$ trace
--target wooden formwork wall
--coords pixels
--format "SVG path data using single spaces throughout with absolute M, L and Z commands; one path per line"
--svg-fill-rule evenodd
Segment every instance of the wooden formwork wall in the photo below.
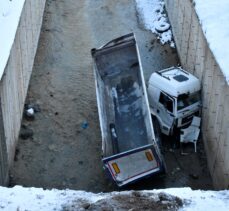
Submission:
M 202 98 L 203 102 L 202 117 L 202 133 L 209 167 L 213 182 L 216 189 L 223 189 L 229 187 L 229 109 L 229 87 L 222 72 L 211 51 L 205 37 L 200 24 L 193 4 L 191 0 L 166 0 L 166 7 L 172 27 L 172 29 L 181 63 L 183 67 L 198 77 L 202 83 Z
M 1 104 L 0 111 L 0 130 L 1 134 L 0 139 L 0 184 L 5 184 L 8 176 L 8 167 L 12 164 L 20 128 L 23 111 L 24 103 L 26 96 L 33 65 L 38 43 L 43 16 L 44 9 L 46 0 L 25 0 L 25 1 L 15 39 L 11 51 L 8 62 L 5 68 L 3 76 L 0 82 L 0 100 Z

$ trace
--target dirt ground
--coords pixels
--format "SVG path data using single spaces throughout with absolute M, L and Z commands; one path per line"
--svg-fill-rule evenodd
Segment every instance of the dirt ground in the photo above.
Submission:
M 47 0 L 42 30 L 26 103 L 35 107 L 35 119 L 23 118 L 21 133 L 16 152 L 14 165 L 11 169 L 11 186 L 18 184 L 25 186 L 30 186 L 61 189 L 66 188 L 96 192 L 105 192 L 117 189 L 104 173 L 101 162 L 101 138 L 95 93 L 95 87 L 90 49 L 104 44 L 114 38 L 131 32 L 135 32 L 139 48 L 146 81 L 152 72 L 178 64 L 178 58 L 175 50 L 166 45 L 162 46 L 151 32 L 145 30 L 138 22 L 134 0 L 122 0 L 118 1 L 108 0 L 70 0 L 66 1 L 60 0 Z M 212 189 L 211 180 L 207 169 L 205 156 L 202 144 L 198 144 L 198 154 L 192 153 L 182 157 L 179 149 L 174 150 L 170 147 L 169 140 L 166 140 L 164 150 L 168 171 L 166 176 L 153 177 L 127 187 L 124 189 L 147 189 L 190 186 L 195 189 Z M 188 146 L 187 150 L 193 149 Z

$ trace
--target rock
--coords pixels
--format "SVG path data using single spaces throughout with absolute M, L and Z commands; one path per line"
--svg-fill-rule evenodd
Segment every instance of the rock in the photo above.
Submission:
M 33 109 L 35 113 L 41 112 L 40 105 L 38 104 L 25 104 L 25 110 Z
M 195 174 L 189 174 L 189 176 L 193 179 L 199 179 L 199 175 Z
M 57 153 L 58 150 L 56 145 L 52 144 L 48 146 L 48 149 L 51 151 L 56 151 Z
M 26 115 L 29 116 L 33 116 L 34 114 L 34 109 L 32 108 L 30 108 L 26 110 Z
M 35 116 L 34 115 L 34 109 L 33 108 L 29 108 L 25 110 L 24 115 L 27 120 L 34 120 Z
M 37 104 L 33 104 L 35 105 L 32 105 L 33 110 L 34 108 L 35 113 L 41 112 L 40 106 Z
M 90 203 L 84 203 L 83 205 L 82 203 L 82 208 L 87 209 L 89 209 L 90 205 Z
M 24 125 L 21 129 L 20 134 L 20 139 L 21 137 L 24 141 L 25 140 L 32 137 L 33 135 L 34 134 L 32 129 L 28 128 L 25 126 Z
M 35 116 L 34 117 L 35 112 L 34 105 L 30 104 L 25 104 L 24 111 L 24 115 L 25 119 L 30 120 L 34 120 Z

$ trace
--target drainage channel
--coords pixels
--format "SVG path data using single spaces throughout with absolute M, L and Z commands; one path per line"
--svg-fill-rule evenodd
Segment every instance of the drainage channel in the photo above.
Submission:
M 25 108 L 33 107 L 35 112 L 34 116 L 30 117 L 28 115 L 23 118 L 19 141 L 16 151 L 14 164 L 10 173 L 11 186 L 18 185 L 62 189 L 66 188 L 96 192 L 108 192 L 118 189 L 104 174 L 101 162 L 101 138 L 95 93 L 94 80 L 90 52 L 91 48 L 100 46 L 113 38 L 132 32 L 136 33 L 146 81 L 152 72 L 161 69 L 178 64 L 178 58 L 175 50 L 168 45 L 161 45 L 150 31 L 145 30 L 140 24 L 136 15 L 135 0 L 125 0 L 118 2 L 110 0 L 60 1 L 47 0 L 42 30 L 35 62 L 28 92 Z M 210 177 L 206 170 L 207 166 L 202 146 L 197 154 L 192 153 L 188 156 L 180 156 L 179 149 L 171 150 L 169 140 L 164 141 L 165 156 L 168 166 L 168 175 L 145 179 L 124 189 L 147 189 L 189 186 L 195 189 L 212 189 Z

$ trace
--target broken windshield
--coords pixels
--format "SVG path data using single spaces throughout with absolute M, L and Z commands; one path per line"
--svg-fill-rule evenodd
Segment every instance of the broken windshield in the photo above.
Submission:
M 177 110 L 180 110 L 185 108 L 191 105 L 200 101 L 200 92 L 199 91 L 192 94 L 183 94 L 178 96 L 177 103 Z

